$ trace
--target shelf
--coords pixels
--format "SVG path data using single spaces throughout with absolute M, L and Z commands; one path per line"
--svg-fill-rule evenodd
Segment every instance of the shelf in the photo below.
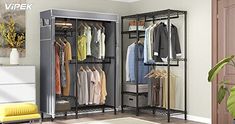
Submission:
M 182 61 L 186 61 L 186 59 L 184 58 L 179 58 L 175 59 L 170 59 L 170 62 L 178 62 L 175 64 L 170 63 L 170 66 L 179 66 L 179 62 Z M 164 62 L 166 63 L 162 63 L 158 62 L 160 63 L 144 63 L 144 65 L 149 66 L 168 66 L 168 63 Z
M 168 64 L 162 64 L 152 63 L 150 64 L 148 63 L 143 64 L 146 66 L 168 66 Z M 170 66 L 179 66 L 179 63 L 175 64 L 170 64 Z
M 175 59 L 170 59 L 170 61 L 186 61 L 188 59 L 182 58 L 179 58 Z
M 130 39 L 137 39 L 137 37 L 132 36 L 130 37 L 128 38 Z M 146 38 L 143 36 L 139 36 L 139 38 Z
M 137 93 L 133 92 L 131 92 L 123 91 L 122 94 L 128 94 L 137 95 Z M 138 93 L 138 95 L 147 95 L 149 93 L 147 92 L 140 92 L 142 93 Z
M 57 32 L 75 32 L 77 31 L 73 28 L 66 28 L 56 27 L 55 30 Z
M 102 60 L 103 59 L 97 59 L 93 57 L 89 56 L 89 57 L 86 58 L 89 59 L 96 59 L 94 60 L 88 60 L 90 61 L 86 60 L 82 61 L 77 61 L 75 58 L 77 57 L 71 57 L 73 58 L 70 62 L 70 64 L 111 64 L 111 59 L 115 59 L 115 57 L 106 57 Z
M 77 62 L 77 64 L 111 64 L 111 62 Z M 75 63 L 71 63 L 69 64 L 73 64 Z
M 128 34 L 133 33 L 137 33 L 137 31 L 138 30 L 133 30 L 135 31 L 122 31 L 122 34 Z M 140 33 L 145 33 L 145 31 L 141 30 L 138 31 Z
M 78 105 L 78 109 L 83 109 L 96 108 L 103 108 L 107 106 L 104 105 Z
M 167 9 L 165 10 L 158 11 L 143 13 L 133 15 L 123 16 L 122 15 L 122 19 L 137 19 L 137 17 L 142 18 L 152 18 L 153 16 L 158 17 L 163 17 L 168 15 L 169 14 L 171 15 L 169 16 L 180 15 L 186 14 L 186 11 L 176 10 Z
M 56 98 L 58 99 L 69 98 L 77 99 L 76 98 L 76 96 L 58 96 L 57 94 Z
M 139 109 L 148 110 L 146 111 L 154 110 L 156 112 L 165 113 L 166 114 L 167 113 L 167 109 L 163 107 L 155 107 L 147 105 L 148 106 L 138 107 Z M 170 113 L 173 114 L 174 113 L 178 113 L 185 114 L 185 111 L 181 110 L 174 109 L 170 109 Z M 124 107 L 137 108 L 137 107 L 130 106 L 126 105 L 122 106 Z
M 167 108 L 161 107 L 155 107 L 151 106 L 148 108 L 153 109 L 165 111 L 167 111 Z M 185 112 L 181 110 L 174 109 L 170 109 L 171 113 L 183 113 L 184 115 Z
M 129 35 L 129 39 L 137 39 L 137 30 L 133 30 L 135 31 L 122 31 L 122 34 L 128 34 Z M 138 30 L 139 36 L 139 38 L 145 38 L 145 31 L 143 30 Z

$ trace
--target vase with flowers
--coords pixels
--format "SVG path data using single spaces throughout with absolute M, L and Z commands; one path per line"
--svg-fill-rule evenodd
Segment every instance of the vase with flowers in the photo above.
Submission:
M 18 49 L 22 48 L 23 44 L 24 46 L 25 40 L 25 34 L 23 33 L 17 33 L 15 27 L 15 22 L 11 16 L 9 17 L 9 21 L 5 23 L 1 23 L 0 26 L 0 33 L 4 40 L 8 45 L 8 47 L 10 47 L 12 49 L 10 55 L 10 64 L 19 64 L 19 54 Z

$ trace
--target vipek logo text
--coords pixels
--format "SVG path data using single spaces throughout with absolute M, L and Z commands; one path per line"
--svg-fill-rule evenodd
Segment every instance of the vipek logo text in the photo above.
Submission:
M 32 8 L 31 9 L 32 5 L 33 4 L 5 4 L 6 11 L 7 10 L 31 10 Z

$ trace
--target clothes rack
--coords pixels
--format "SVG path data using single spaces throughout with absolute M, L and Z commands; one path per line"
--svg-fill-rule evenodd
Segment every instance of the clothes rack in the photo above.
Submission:
M 109 108 L 113 109 L 115 115 L 116 113 L 116 93 L 117 81 L 116 77 L 117 65 L 116 47 L 117 37 L 116 37 L 118 30 L 116 27 L 118 26 L 118 16 L 113 14 L 98 13 L 88 12 L 83 12 L 70 10 L 66 10 L 52 9 L 40 13 L 41 26 L 40 27 L 40 44 L 41 48 L 40 53 L 40 81 L 41 79 L 40 88 L 40 108 L 42 115 L 42 119 L 44 114 L 50 115 L 52 120 L 54 119 L 59 112 L 57 112 L 55 106 L 57 97 L 55 91 L 55 55 L 54 43 L 57 36 L 62 37 L 70 38 L 71 42 L 72 51 L 75 56 L 72 56 L 72 59 L 69 63 L 75 72 L 70 74 L 75 76 L 75 80 L 70 82 L 74 82 L 76 86 L 75 91 L 76 95 L 72 96 L 61 96 L 61 98 L 72 98 L 75 102 L 75 106 L 70 108 L 71 110 L 63 112 L 66 117 L 68 112 L 72 112 L 76 114 L 76 118 L 78 118 L 78 112 L 82 112 L 84 110 L 91 112 L 95 109 L 101 109 L 104 113 L 105 108 Z M 108 95 L 106 98 L 106 103 L 102 105 L 78 105 L 78 98 L 77 91 L 78 93 L 76 72 L 78 71 L 78 67 L 83 64 L 90 65 L 90 64 L 97 65 L 102 65 L 103 70 L 110 74 L 106 78 L 107 82 L 108 80 L 107 87 Z M 78 33 L 77 26 L 84 21 L 104 24 L 107 29 L 107 42 L 105 42 L 107 49 L 106 54 L 108 55 L 102 60 L 90 59 L 90 58 L 84 61 L 78 61 L 77 56 L 77 39 Z M 58 25 L 62 25 L 66 27 L 64 28 L 58 27 Z
M 175 59 L 170 59 L 170 57 L 168 57 L 167 62 L 168 63 L 160 64 L 155 64 L 157 63 L 151 64 L 146 63 L 143 65 L 151 67 L 163 66 L 167 67 L 167 72 L 171 72 L 171 67 L 175 66 L 176 67 L 180 66 L 180 62 L 184 62 L 184 110 L 175 110 L 170 108 L 170 73 L 168 73 L 167 84 L 167 88 L 168 96 L 167 94 L 168 103 L 166 108 L 158 107 L 150 107 L 152 106 L 140 107 L 139 104 L 139 96 L 143 95 L 145 93 L 139 93 L 138 72 L 138 67 L 136 63 L 139 61 L 138 56 L 138 54 L 135 54 L 136 58 L 135 69 L 136 67 L 135 73 L 136 81 L 135 79 L 136 91 L 135 93 L 130 93 L 133 94 L 136 98 L 136 104 L 135 109 L 137 117 L 139 114 L 140 109 L 145 109 L 152 110 L 154 115 L 156 110 L 161 110 L 158 112 L 163 113 L 161 112 L 166 113 L 167 117 L 167 121 L 170 122 L 170 120 L 171 114 L 176 112 L 179 113 L 183 113 L 184 115 L 184 119 L 187 120 L 187 11 L 176 10 L 166 9 L 168 10 L 164 10 L 151 12 L 137 14 L 124 16 L 121 17 L 121 30 L 122 52 L 124 52 L 124 35 L 129 35 L 128 39 L 136 39 L 138 42 L 141 38 L 145 38 L 142 35 L 146 32 L 141 30 L 138 30 L 138 23 L 137 23 L 135 31 L 128 31 L 124 30 L 124 24 L 126 20 L 136 20 L 136 22 L 143 20 L 146 22 L 151 22 L 155 23 L 155 21 L 163 20 L 167 20 L 167 29 L 170 30 L 171 28 L 171 20 L 174 19 L 178 19 L 181 15 L 185 17 L 183 18 L 184 24 L 184 56 L 183 58 Z M 128 92 L 124 91 L 124 81 L 125 83 L 124 76 L 124 65 L 123 61 L 124 59 L 124 55 L 122 55 L 122 84 L 121 91 L 122 97 L 121 108 L 122 112 L 124 112 L 124 108 L 129 106 L 124 105 L 124 95 L 129 93 L 131 92 Z M 171 56 L 170 55 L 170 45 L 168 45 L 168 56 Z M 169 43 L 171 42 L 171 38 L 167 38 Z M 167 34 L 170 37 L 171 37 L 169 30 Z M 173 60 L 177 64 L 172 64 Z M 130 36 L 134 34 L 134 37 Z

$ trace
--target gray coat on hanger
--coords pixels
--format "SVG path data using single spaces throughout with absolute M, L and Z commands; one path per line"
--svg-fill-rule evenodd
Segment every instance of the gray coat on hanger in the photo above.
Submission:
M 167 25 L 163 24 L 165 23 L 160 23 L 154 30 L 154 34 L 153 47 L 154 55 L 159 57 L 162 58 L 167 58 L 168 56 L 168 36 Z M 172 25 L 171 28 L 171 37 L 172 53 L 172 57 L 175 58 L 176 58 L 176 55 L 181 55 L 181 51 L 179 39 L 177 28 L 176 26 Z

